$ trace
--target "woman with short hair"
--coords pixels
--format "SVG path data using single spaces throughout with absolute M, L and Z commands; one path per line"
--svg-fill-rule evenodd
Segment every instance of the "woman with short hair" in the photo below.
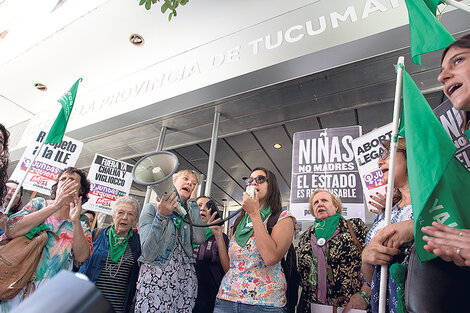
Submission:
M 205 240 L 205 227 L 193 227 L 182 220 L 188 218 L 196 224 L 202 225 L 203 223 L 196 200 L 190 198 L 198 183 L 198 175 L 192 170 L 181 170 L 173 176 L 173 183 L 179 197 L 173 192 L 170 196 L 166 193 L 158 195 L 157 204 L 149 203 L 144 206 L 139 222 L 139 227 L 142 251 L 139 261 L 142 262 L 137 284 L 135 312 L 159 312 L 163 313 L 178 312 L 192 312 L 197 294 L 197 280 L 194 266 L 195 260 L 193 256 L 193 244 L 202 244 Z M 187 213 L 185 217 L 174 214 L 174 210 L 178 205 L 178 197 Z
M 298 269 L 301 279 L 302 291 L 297 312 L 310 312 L 311 303 L 333 305 L 336 300 L 341 307 L 347 303 L 350 297 L 357 293 L 362 296 L 366 296 L 361 289 L 362 284 L 361 277 L 361 258 L 362 248 L 365 244 L 367 229 L 363 221 L 357 218 L 346 220 L 341 216 L 342 206 L 340 199 L 327 190 L 316 190 L 311 196 L 309 202 L 309 211 L 315 219 L 313 224 L 301 236 L 297 250 L 298 262 Z
M 117 199 L 112 211 L 113 225 L 102 229 L 95 229 L 93 232 L 93 243 L 94 251 L 92 255 L 80 268 L 79 272 L 87 275 L 96 285 L 111 304 L 116 313 L 124 312 L 125 313 L 132 312 L 132 304 L 135 294 L 139 268 L 138 259 L 141 254 L 140 240 L 138 234 L 131 229 L 137 223 L 139 212 L 139 206 L 137 201 L 128 195 Z

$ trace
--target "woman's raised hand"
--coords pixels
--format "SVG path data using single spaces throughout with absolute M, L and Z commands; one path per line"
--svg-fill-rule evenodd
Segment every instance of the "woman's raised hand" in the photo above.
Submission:
M 219 226 L 218 225 L 210 226 L 209 228 L 216 237 L 218 236 L 222 236 L 223 230 L 223 224 Z M 222 219 L 220 218 L 215 219 L 217 212 L 214 212 L 210 217 L 208 220 L 209 221 L 205 224 L 209 224 L 220 221 Z M 209 209 L 209 211 L 208 209 L 209 215 L 211 210 Z
M 260 211 L 259 203 L 258 198 L 258 193 L 255 189 L 254 194 L 254 198 L 251 198 L 245 191 L 243 194 L 243 200 L 242 207 L 245 212 L 250 215 L 252 215 Z
M 386 194 L 384 194 L 377 192 L 375 196 L 374 195 L 370 195 L 370 196 L 372 200 L 368 202 L 370 204 L 376 208 L 377 209 L 370 209 L 370 212 L 378 214 L 379 212 L 384 210 L 385 209 L 386 201 Z
M 75 196 L 73 202 L 70 202 L 70 208 L 69 217 L 72 222 L 79 222 L 80 220 L 80 215 L 82 208 L 82 197 L 80 196 L 81 197 Z
M 56 197 L 55 200 L 54 200 L 58 207 L 58 209 L 62 208 L 64 206 L 68 206 L 72 204 L 74 204 L 74 199 L 78 197 L 78 195 L 79 183 L 72 180 L 66 180 L 65 182 L 58 185 L 56 193 Z
M 164 215 L 165 216 L 170 216 L 173 212 L 177 205 L 178 197 L 176 197 L 176 192 L 174 192 L 170 195 L 168 196 L 166 191 L 159 200 L 158 195 L 157 197 L 157 208 L 160 214 Z

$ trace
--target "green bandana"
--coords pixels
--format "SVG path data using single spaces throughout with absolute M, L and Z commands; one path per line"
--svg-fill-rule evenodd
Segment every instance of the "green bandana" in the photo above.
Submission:
M 337 228 L 341 214 L 337 213 L 335 214 L 324 221 L 322 221 L 316 218 L 315 219 L 314 228 L 315 226 L 315 235 L 317 239 L 323 238 L 327 240 L 331 237 Z
M 253 228 L 251 219 L 249 215 L 245 214 L 243 218 L 241 220 L 236 229 L 235 236 L 235 238 L 237 242 L 240 246 L 244 247 L 249 239 L 253 234 Z M 263 222 L 266 220 L 271 213 L 271 210 L 269 206 L 260 210 L 260 214 Z
M 29 239 L 31 239 L 40 233 L 41 231 L 46 230 L 50 230 L 50 228 L 43 223 L 37 226 L 32 228 L 28 233 L 24 235 Z
M 213 234 L 211 230 L 207 227 L 206 230 L 206 240 L 210 238 Z
M 119 259 L 120 259 L 127 247 L 128 241 L 130 237 L 131 237 L 133 232 L 131 228 L 131 231 L 130 229 L 128 235 L 123 237 L 121 236 L 116 235 L 114 229 L 114 225 L 109 228 L 108 235 L 110 244 L 109 251 L 109 256 L 112 261 L 117 263 Z
M 172 215 L 175 217 L 172 217 L 173 222 L 176 228 L 179 229 L 181 226 L 183 222 L 183 219 L 187 216 L 185 215 L 180 217 L 175 215 Z M 182 204 L 183 207 L 186 211 L 187 213 L 187 206 L 186 204 Z

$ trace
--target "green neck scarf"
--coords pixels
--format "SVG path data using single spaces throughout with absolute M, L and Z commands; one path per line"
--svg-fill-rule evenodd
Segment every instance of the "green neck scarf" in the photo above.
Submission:
M 210 230 L 208 226 L 206 229 L 206 240 L 210 238 L 213 234 L 211 230 Z
M 178 230 L 180 228 L 183 222 L 183 220 L 186 216 L 187 215 L 182 215 L 182 217 L 177 216 L 173 214 L 173 215 L 172 219 L 175 226 Z M 182 205 L 186 211 L 187 213 L 187 205 L 185 204 Z
M 128 235 L 123 237 L 121 236 L 116 235 L 115 231 L 114 230 L 114 225 L 109 228 L 108 235 L 110 244 L 109 249 L 109 256 L 112 261 L 117 263 L 119 259 L 120 259 L 127 247 L 128 241 L 130 237 L 131 237 L 133 232 L 130 228 Z
M 254 233 L 251 219 L 249 215 L 245 213 L 244 217 L 241 220 L 236 229 L 235 236 L 235 238 L 238 244 L 243 247 L 245 246 L 248 240 L 253 234 Z M 271 210 L 269 206 L 260 210 L 260 214 L 263 222 L 266 220 L 271 213 Z
M 315 235 L 317 239 L 323 238 L 327 240 L 331 237 L 337 228 L 341 214 L 337 213 L 335 214 L 324 221 L 322 221 L 316 218 L 315 219 L 314 225 L 315 229 Z

